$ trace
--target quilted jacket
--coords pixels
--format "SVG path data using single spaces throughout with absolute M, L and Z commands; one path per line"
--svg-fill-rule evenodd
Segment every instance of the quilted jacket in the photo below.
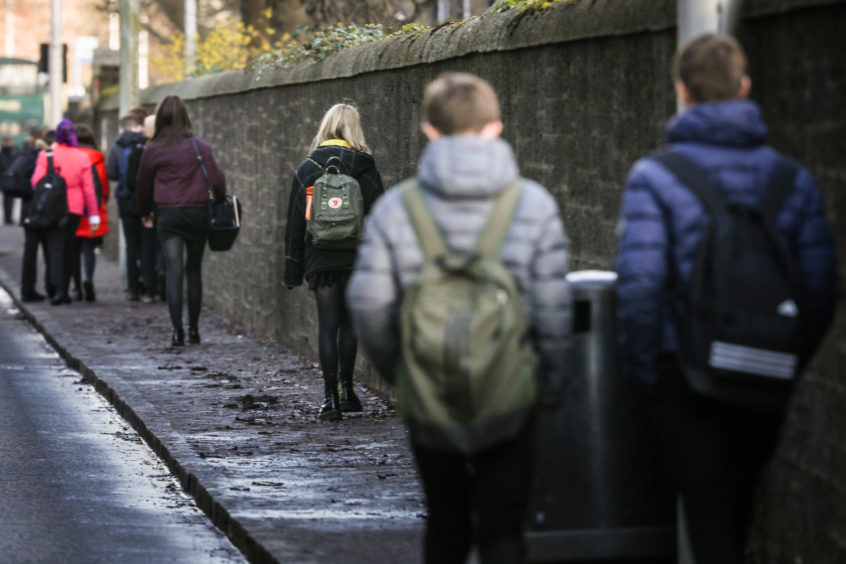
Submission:
M 538 371 L 542 401 L 554 402 L 565 376 L 564 351 L 569 345 L 571 318 L 570 290 L 566 279 L 569 258 L 565 236 L 556 201 L 548 191 L 533 181 L 525 180 L 523 191 L 501 252 L 501 258 L 520 288 L 540 362 Z M 398 312 L 404 289 L 416 280 L 423 265 L 423 257 L 399 190 L 391 189 L 377 201 L 368 217 L 353 276 L 347 289 L 347 301 L 352 311 L 360 342 L 368 356 L 383 376 L 391 380 L 398 359 L 400 340 Z M 429 143 L 417 169 L 426 202 L 449 247 L 455 252 L 470 252 L 492 209 L 494 197 L 518 178 L 518 168 L 510 146 L 502 140 L 488 140 L 474 136 L 448 136 Z
M 676 335 L 672 319 L 673 310 L 684 316 L 685 298 L 697 249 L 710 221 L 709 215 L 692 192 L 678 182 L 675 176 L 648 156 L 636 162 L 629 174 L 623 195 L 621 214 L 621 240 L 615 264 L 619 277 L 618 294 L 624 356 L 630 376 L 647 383 L 655 383 L 657 356 L 677 351 Z M 759 107 L 751 101 L 738 99 L 698 105 L 672 119 L 667 130 L 667 139 L 672 149 L 683 154 L 701 167 L 729 200 L 755 206 L 761 199 L 769 177 L 781 156 L 765 143 L 767 132 Z M 824 214 L 820 194 L 809 172 L 802 167 L 795 180 L 795 187 L 785 201 L 776 223 L 776 231 L 796 259 L 802 277 L 809 322 L 809 342 L 818 344 L 831 320 L 836 290 L 836 260 L 832 232 Z

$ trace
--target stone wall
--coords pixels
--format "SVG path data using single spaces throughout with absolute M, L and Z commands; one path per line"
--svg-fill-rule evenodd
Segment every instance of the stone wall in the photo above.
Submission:
M 292 173 L 304 156 L 324 111 L 336 101 L 350 100 L 360 107 L 366 135 L 387 186 L 413 174 L 425 141 L 419 131 L 419 101 L 425 84 L 445 70 L 473 71 L 491 82 L 501 97 L 506 139 L 513 145 L 525 176 L 539 180 L 556 195 L 563 212 L 576 268 L 610 268 L 615 246 L 615 226 L 623 178 L 637 157 L 661 144 L 664 125 L 676 108 L 668 68 L 676 41 L 674 0 L 584 0 L 559 4 L 539 15 L 505 14 L 443 27 L 432 32 L 356 47 L 312 67 L 259 73 L 231 73 L 147 89 L 141 97 L 150 107 L 166 93 L 185 97 L 198 133 L 212 144 L 232 192 L 243 198 L 246 223 L 233 251 L 209 256 L 205 264 L 206 303 L 252 333 L 270 337 L 298 352 L 316 359 L 316 315 L 313 300 L 302 287 L 290 292 L 282 286 L 285 218 Z M 846 75 L 841 58 L 846 49 L 846 3 L 842 0 L 747 0 L 740 38 L 749 52 L 754 99 L 759 102 L 769 123 L 772 145 L 808 163 L 819 182 L 842 256 L 846 251 Z M 836 325 L 796 394 L 780 452 L 771 472 L 755 538 L 773 561 L 832 562 L 846 559 L 846 393 L 846 313 L 840 303 Z M 100 105 L 101 124 L 112 132 L 116 128 L 116 96 Z M 841 290 L 846 282 L 846 270 L 841 262 Z

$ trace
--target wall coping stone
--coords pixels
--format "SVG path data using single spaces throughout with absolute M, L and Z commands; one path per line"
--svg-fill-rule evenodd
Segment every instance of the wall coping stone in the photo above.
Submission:
M 218 96 L 286 85 L 350 77 L 366 73 L 429 63 L 479 53 L 509 50 L 602 37 L 672 29 L 676 24 L 676 0 L 565 0 L 536 15 L 515 10 L 457 22 L 448 22 L 423 33 L 403 35 L 348 48 L 317 63 L 289 68 L 233 71 L 150 87 L 140 92 L 140 104 L 153 105 L 166 95 L 178 95 L 186 100 Z M 744 17 L 757 17 L 788 12 L 794 9 L 841 3 L 845 0 L 748 0 L 744 5 Z M 99 106 L 102 111 L 116 111 L 119 106 L 119 95 L 115 93 L 103 99 Z

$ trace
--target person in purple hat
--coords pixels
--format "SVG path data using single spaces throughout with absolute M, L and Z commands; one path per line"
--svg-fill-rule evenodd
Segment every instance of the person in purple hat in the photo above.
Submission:
M 86 154 L 75 147 L 78 143 L 73 122 L 64 118 L 56 127 L 56 142 L 52 147 L 40 153 L 36 165 L 31 181 L 33 188 L 48 172 L 48 153 L 52 153 L 55 171 L 65 180 L 68 212 L 66 217 L 57 225 L 46 230 L 46 234 L 51 281 L 56 290 L 51 302 L 52 306 L 71 303 L 68 291 L 72 262 L 71 247 L 82 215 L 87 213 L 92 230 L 96 231 L 99 227 L 100 221 L 90 162 Z

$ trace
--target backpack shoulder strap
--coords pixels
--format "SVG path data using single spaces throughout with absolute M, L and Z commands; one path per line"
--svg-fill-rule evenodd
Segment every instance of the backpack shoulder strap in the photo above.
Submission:
M 481 232 L 476 244 L 476 251 L 485 258 L 497 258 L 513 219 L 522 190 L 523 181 L 519 177 L 515 182 L 504 189 L 497 197 L 487 223 Z
M 767 188 L 762 198 L 760 205 L 761 212 L 769 225 L 775 225 L 777 218 L 786 198 L 795 189 L 795 180 L 799 170 L 799 165 L 791 159 L 782 156 L 776 165 L 769 178 Z
M 313 159 L 310 156 L 305 159 L 307 160 L 314 164 L 316 166 L 322 171 L 324 171 L 324 166 L 320 164 L 320 163 Z
M 48 167 L 47 170 L 48 174 L 54 174 L 55 172 L 53 156 L 53 151 L 51 150 L 47 150 L 46 153 Z
M 423 197 L 422 188 L 417 178 L 406 181 L 399 186 L 408 215 L 417 237 L 418 243 L 426 260 L 431 260 L 437 257 L 447 255 L 449 252 L 442 235 L 433 218 Z
M 685 186 L 695 194 L 709 212 L 713 214 L 726 206 L 727 202 L 724 196 L 711 182 L 704 170 L 685 156 L 677 152 L 667 149 L 653 154 L 652 158 L 668 170 Z
M 206 182 L 207 188 L 211 196 L 211 189 L 209 177 L 204 161 L 195 137 L 192 135 L 190 139 L 194 147 L 201 169 L 201 170 Z

